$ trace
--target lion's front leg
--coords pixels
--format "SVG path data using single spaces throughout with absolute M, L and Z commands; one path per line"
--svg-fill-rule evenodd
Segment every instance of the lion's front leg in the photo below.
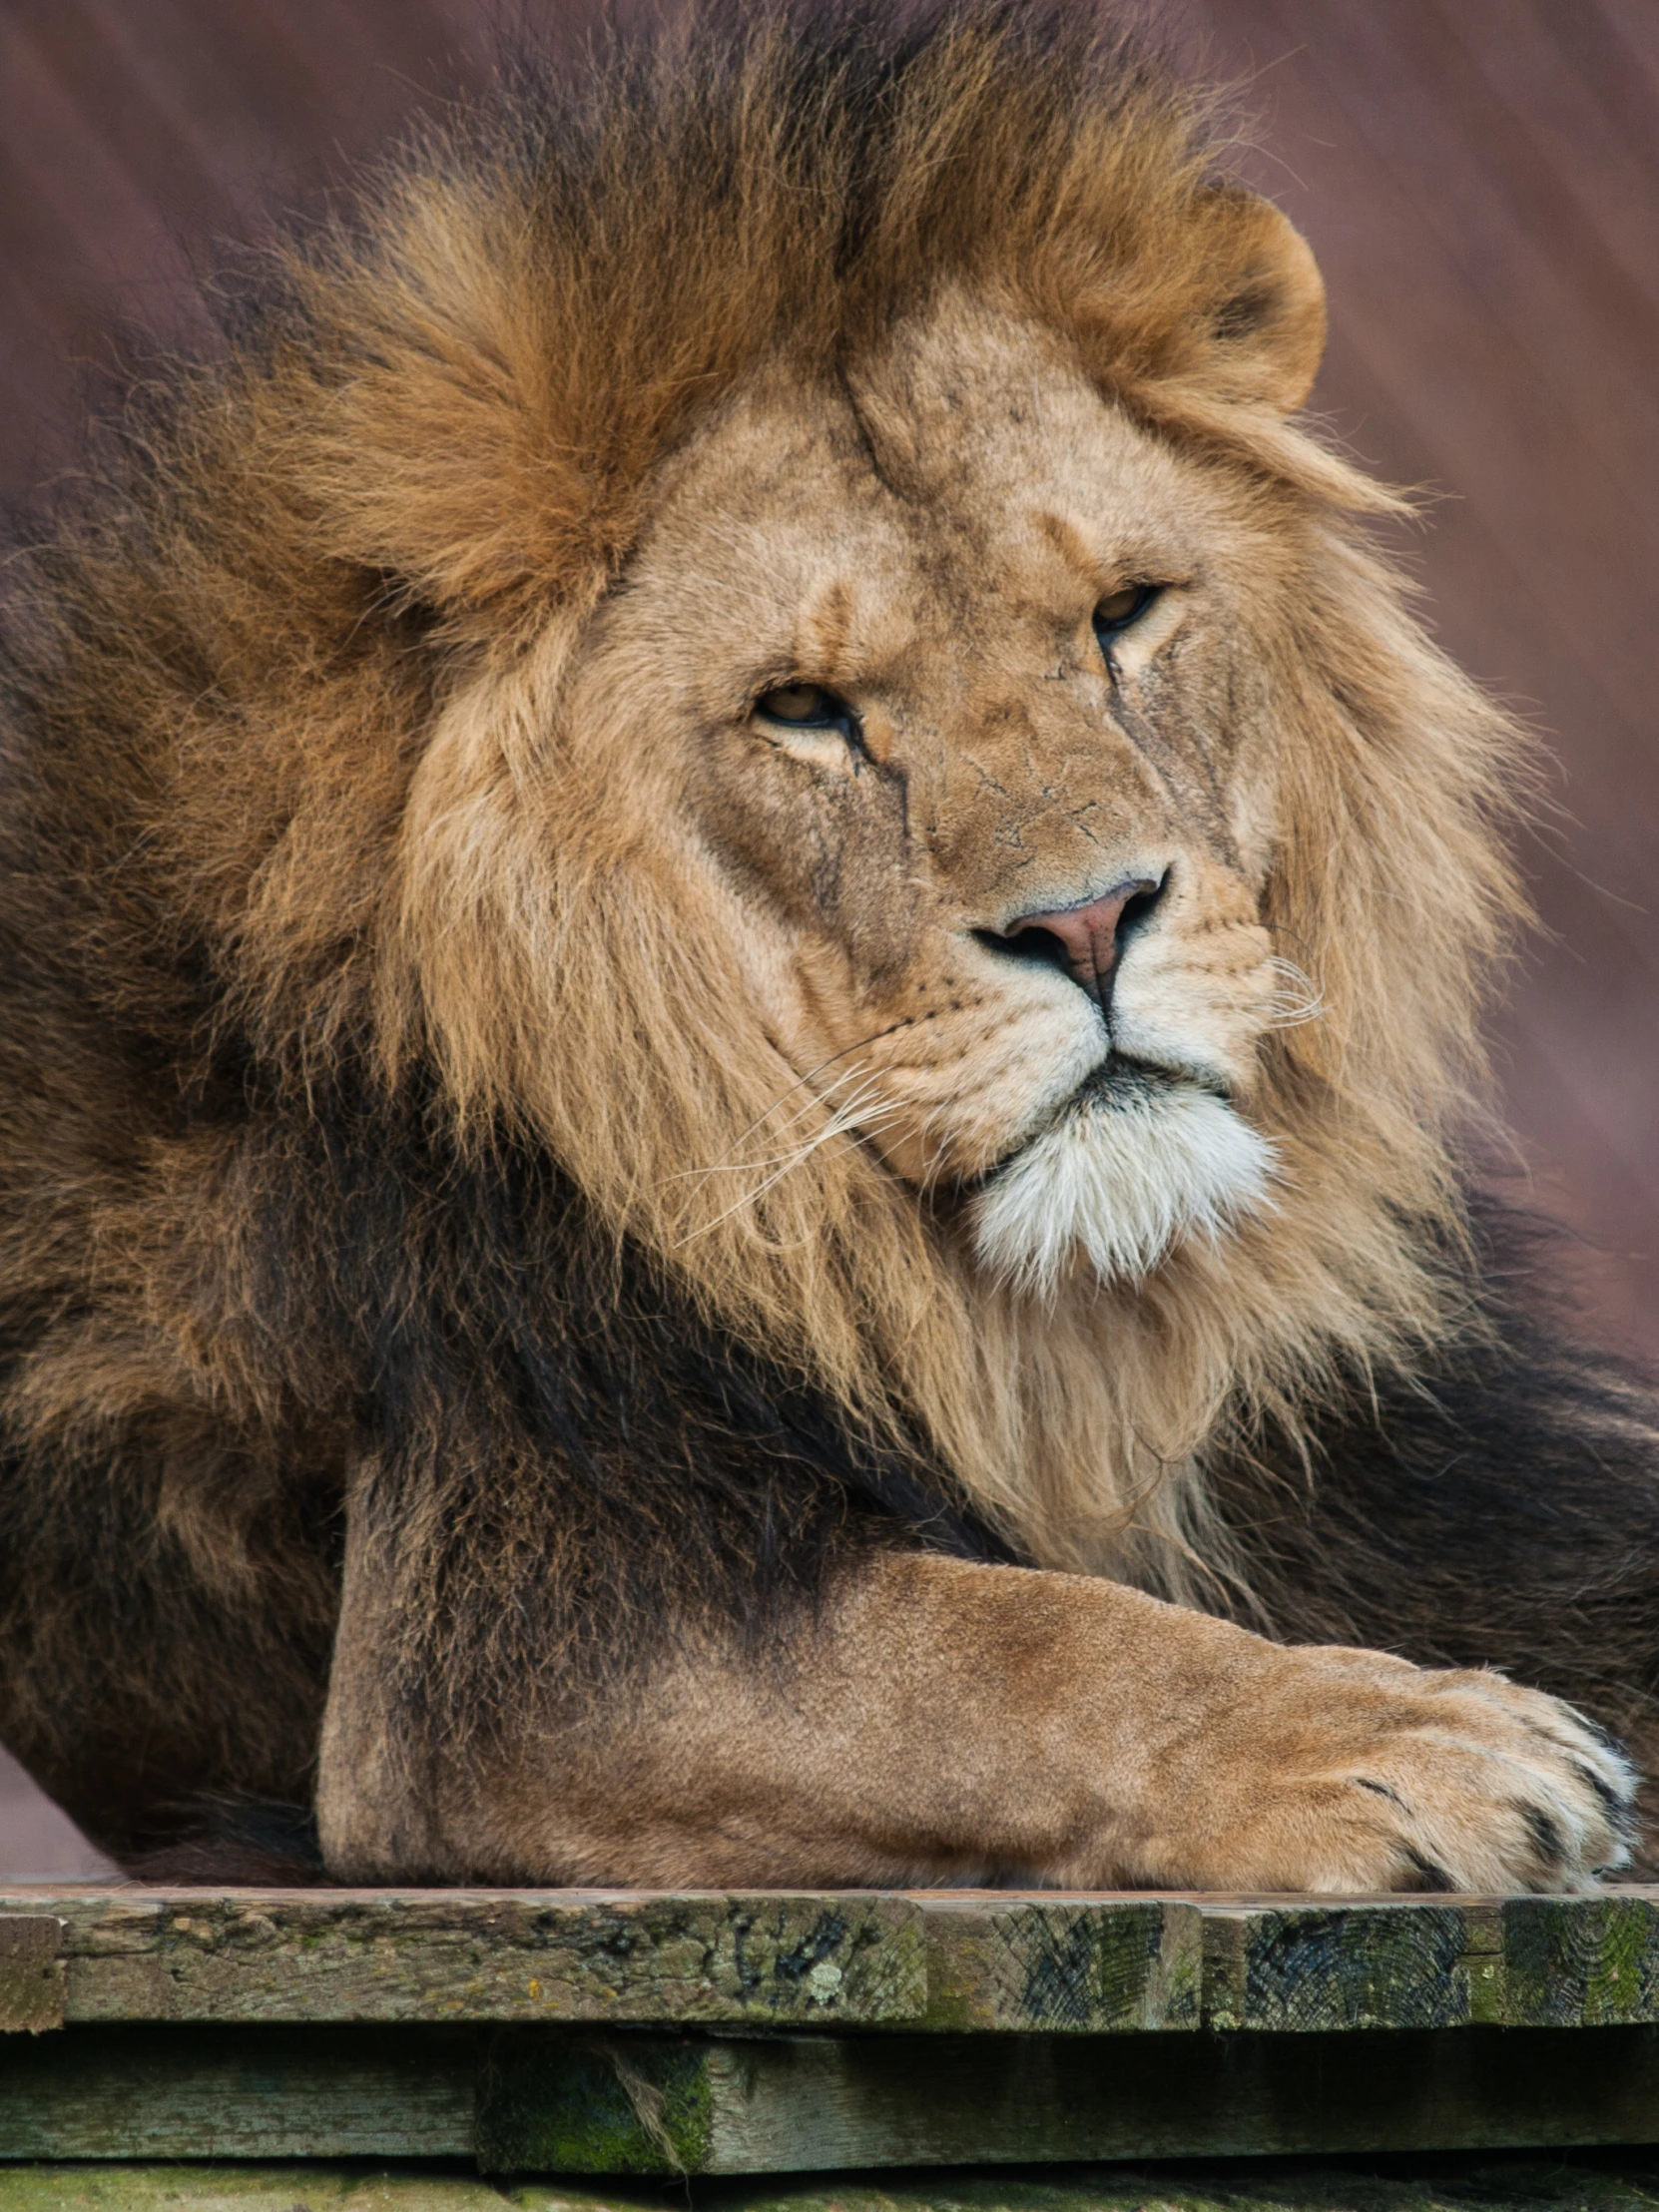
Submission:
M 1274 1645 L 1239 1628 L 1106 1582 L 908 1553 L 870 1552 L 846 1569 L 822 1612 L 767 1651 L 745 1654 L 709 1634 L 674 1639 L 645 1674 L 576 1702 L 527 1680 L 515 1710 L 479 1715 L 472 1739 L 416 1731 L 390 1705 L 399 1690 L 381 1589 L 350 1585 L 323 1748 L 319 1811 L 329 1870 L 346 1881 L 434 1879 L 662 1887 L 885 1885 L 1005 1875 L 1070 1887 L 1172 1887 L 1313 1891 L 1572 1889 L 1620 1860 L 1632 1781 L 1624 1760 L 1564 1704 L 1478 1672 L 1428 1672 L 1372 1652 Z

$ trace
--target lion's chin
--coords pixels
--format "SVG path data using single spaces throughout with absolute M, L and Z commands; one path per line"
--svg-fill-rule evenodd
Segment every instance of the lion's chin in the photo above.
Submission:
M 1212 1092 L 1181 1081 L 1157 1081 L 1090 1092 L 1060 1121 L 1006 1162 L 973 1196 L 970 1215 L 980 1265 L 1024 1294 L 1050 1295 L 1067 1272 L 1084 1263 L 1102 1280 L 1137 1280 L 1149 1274 L 1176 1243 L 1197 1234 L 1215 1240 L 1243 1214 L 1269 1206 L 1276 1157 L 1272 1145 Z

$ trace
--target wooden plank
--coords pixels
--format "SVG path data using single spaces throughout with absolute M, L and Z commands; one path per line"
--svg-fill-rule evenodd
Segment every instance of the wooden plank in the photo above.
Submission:
M 1498 1908 L 1478 1901 L 1404 1900 L 1382 1902 L 1223 1906 L 1204 1909 L 1204 2020 L 1209 2027 L 1307 2033 L 1385 2028 L 1443 2028 L 1501 2019 L 1504 1987 Z
M 506 2196 L 496 2183 L 439 2168 L 295 2160 L 278 2163 L 32 2163 L 0 2168 L 0 2212 L 667 2212 L 658 2190 L 647 2184 L 630 2203 L 607 2190 L 603 2199 L 566 2184 L 515 2188 Z M 1596 2212 L 1647 2212 L 1643 2206 L 1608 2203 Z M 1398 2212 L 1431 2212 L 1431 2208 L 1413 2203 Z M 800 2212 L 830 2212 L 827 2202 Z M 1528 2206 L 1524 2212 L 1555 2212 L 1552 2207 Z
M 9 2002 L 17 2026 L 129 2021 L 479 2021 L 1045 2033 L 1115 2034 L 1216 2029 L 1308 2034 L 1493 2025 L 1550 2027 L 1634 2025 L 1659 2020 L 1659 1893 L 1631 1889 L 1584 1898 L 1488 1900 L 1430 1897 L 1355 1900 L 1057 1895 L 1052 1893 L 763 1894 L 161 1891 L 107 1888 L 0 1893 L 0 1922 L 40 1948 Z
M 61 1955 L 63 1925 L 53 1916 L 0 1914 L 0 2032 L 39 2033 L 63 2026 L 65 2011 L 65 1972 Z
M 483 2019 L 860 2024 L 915 2019 L 923 2012 L 926 1988 L 920 1911 L 903 1897 L 854 1893 L 787 1895 L 287 1891 L 283 1892 L 144 1891 L 53 1893 L 52 1910 L 65 1924 L 66 2017 L 73 2022 Z
M 7 2038 L 0 2046 L 0 2159 L 88 2159 L 264 2157 L 466 2157 L 473 2151 L 477 2029 L 315 2026 L 221 2029 L 148 2024 L 141 2027 L 68 2027 L 55 2036 Z
M 1176 1900 L 1106 1900 L 988 1893 L 911 1893 L 923 1914 L 927 1966 L 927 2009 L 921 2025 L 940 2030 L 1007 2030 L 1081 2032 L 1196 2030 L 1201 2019 L 1202 1922 L 1198 1906 Z
M 1634 1888 L 1587 1897 L 1490 1900 L 1407 1897 L 1362 1901 L 1205 1901 L 1204 1905 L 1204 2023 L 1215 2028 L 1310 2032 L 1492 2024 L 1519 2027 L 1628 2025 L 1659 2021 L 1659 1896 Z
M 1095 2037 L 1063 2035 L 845 2037 L 789 2035 L 696 2041 L 626 2032 L 577 2048 L 570 2037 L 503 2030 L 479 2092 L 477 2158 L 483 2171 L 731 2174 L 936 2164 L 1548 2147 L 1651 2142 L 1659 2131 L 1659 2029 L 1537 2030 L 1520 2035 L 1483 2027 L 1309 2037 L 1301 2033 Z
M 486 2172 L 728 2174 L 882 2166 L 1524 2148 L 1651 2142 L 1659 2132 L 1659 2028 L 1381 2031 L 1363 2034 L 714 2034 L 698 2037 L 633 2029 L 411 2026 L 82 2027 L 0 2043 L 0 2158 L 468 2157 Z
M 1089 2032 L 1197 2028 L 1200 2019 L 1201 1916 L 1191 1901 L 955 1893 L 656 1897 L 643 1894 L 151 1891 L 136 1888 L 39 1894 L 66 1923 L 68 2020 L 471 2019 L 875 2025 Z
M 1472 2194 L 1480 2212 L 1652 2212 L 1652 2160 L 1639 2152 L 1610 2164 L 1604 2152 L 1591 2163 L 1497 2157 L 1481 2160 L 1474 2178 L 1465 2159 L 1396 2176 L 1304 2166 L 1292 2173 L 1251 2163 L 1187 2175 L 1159 2169 L 1096 2165 L 1030 2178 L 1009 2171 L 960 2169 L 865 2181 L 834 2174 L 721 2183 L 717 2200 L 722 2212 L 1469 2212 Z M 678 2199 L 651 2179 L 632 2183 L 516 2179 L 508 2186 L 426 2166 L 291 2161 L 194 2164 L 39 2164 L 0 2170 L 0 2212 L 668 2212 Z

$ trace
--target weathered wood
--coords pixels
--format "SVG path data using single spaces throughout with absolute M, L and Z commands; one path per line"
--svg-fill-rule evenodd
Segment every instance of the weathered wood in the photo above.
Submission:
M 1596 2027 L 1659 2020 L 1659 1904 L 1651 1893 L 1578 1898 L 1526 1898 L 1507 1901 L 1501 1909 L 1505 1984 L 1504 2019 L 1520 2024 Z
M 65 1973 L 61 1955 L 63 1928 L 55 1916 L 0 1914 L 0 2033 L 25 2031 L 36 2034 L 63 2026 L 65 2015 Z
M 129 2021 L 456 2021 L 1098 2034 L 1193 2032 L 1200 2027 L 1308 2034 L 1475 2026 L 1585 2027 L 1659 2023 L 1659 1892 L 1631 1889 L 1589 1897 L 1495 1901 L 1434 1897 L 1346 1900 L 981 1893 L 685 1895 L 558 1892 L 165 1891 L 109 1888 L 0 1893 L 0 1920 L 35 1962 L 9 1969 L 0 1946 L 1 2016 L 20 2026 Z
M 1508 2148 L 1651 2142 L 1659 2135 L 1659 2027 L 1506 2030 L 1492 2027 L 1314 2035 L 1303 2032 L 856 2034 L 746 2031 L 700 2036 L 636 2029 L 328 2025 L 224 2028 L 168 2025 L 81 2027 L 0 2043 L 0 2158 L 474 2157 L 485 2171 L 741 2174 L 819 2168 Z
M 184 2163 L 29 2164 L 0 2169 L 0 2212 L 668 2212 L 645 2188 L 634 2206 L 623 2205 L 611 2191 L 603 2201 L 568 2184 L 519 2186 L 504 2194 L 499 2184 L 432 2167 L 342 2165 L 308 2161 L 250 2164 Z M 1625 2207 L 1609 2205 L 1605 2212 L 1625 2212 Z M 1413 2205 L 1400 2212 L 1427 2212 Z
M 10 2038 L 0 2046 L 0 2158 L 466 2157 L 473 2151 L 477 2029 L 316 2026 L 222 2029 L 147 2024 L 141 2027 L 69 2027 L 52 2036 Z
M 1076 1899 L 991 1893 L 654 1896 L 640 1893 L 278 1892 L 154 1891 L 124 1888 L 50 1894 L 65 1929 L 67 2020 L 483 2020 L 936 2026 L 1097 2032 L 1196 2028 L 1200 2018 L 1201 1919 L 1193 1903 L 1140 1898 Z
M 994 2167 L 877 2178 L 797 2176 L 722 2183 L 717 2196 L 721 2212 L 1470 2212 L 1471 2198 L 1482 2212 L 1652 2212 L 1655 2180 L 1651 2159 L 1636 2152 L 1611 2171 L 1603 2155 L 1593 2163 L 1494 2155 L 1473 2168 L 1460 2158 L 1443 2174 L 1421 2169 L 1396 2177 L 1339 2169 L 1264 2167 L 1258 2160 L 1208 2166 L 1201 2174 L 1096 2164 L 1041 2178 Z M 0 2170 L 0 2212 L 670 2212 L 680 2193 L 667 2198 L 658 2182 L 584 2184 L 567 2180 L 477 2180 L 429 2165 L 306 2162 L 217 2164 L 41 2164 Z
M 902 1897 L 851 1893 L 787 1896 L 327 1891 L 236 1892 L 121 1890 L 54 1894 L 52 1910 L 64 1922 L 65 2015 L 71 2022 L 486 2019 L 859 2024 L 921 2017 L 927 1988 L 920 1912 Z
M 1200 1899 L 1204 1935 L 1203 2017 L 1209 2027 L 1309 2032 L 1473 2025 L 1594 2026 L 1659 2022 L 1659 1893 L 1631 1888 L 1587 1897 L 1490 1900 L 1428 1896 L 1360 1900 Z
M 1015 2030 L 1093 2032 L 1197 2028 L 1201 2015 L 1203 1948 L 1200 1911 L 1183 1900 L 1104 1901 L 1001 1893 L 915 1894 L 923 1915 L 927 1968 L 927 2009 L 921 2025 L 940 2030 Z
M 705 2042 L 627 2032 L 574 2049 L 568 2039 L 505 2030 L 480 2089 L 477 2156 L 484 2171 L 734 2174 L 887 2166 L 1643 2143 L 1659 2135 L 1659 2028 L 1524 2031 L 1475 2027 L 1310 2037 L 1306 2034 L 847 2036 L 711 2037 Z
M 478 2081 L 475 2150 L 480 2170 L 657 2175 L 741 2170 L 722 2162 L 726 2135 L 752 2101 L 752 2074 L 741 2048 L 730 2043 L 622 2035 L 580 2040 L 506 2029 L 492 2037 Z M 746 2165 L 741 2171 L 776 2170 Z
M 1504 2018 L 1500 1923 L 1495 1904 L 1402 1900 L 1350 1906 L 1339 1903 L 1213 1907 L 1204 1911 L 1204 2019 L 1213 2028 L 1308 2032 L 1460 2026 Z

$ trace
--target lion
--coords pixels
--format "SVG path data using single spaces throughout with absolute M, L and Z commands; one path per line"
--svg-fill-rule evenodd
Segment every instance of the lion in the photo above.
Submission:
M 564 72 L 532 68 L 392 158 L 355 216 L 292 235 L 239 287 L 219 352 L 137 378 L 86 488 L 15 568 L 5 696 L 0 1735 L 97 1841 L 131 1868 L 236 1844 L 239 1807 L 334 1882 L 778 1887 L 983 1883 L 1328 1892 L 1576 1890 L 1627 1864 L 1659 1665 L 1659 1419 L 1642 1381 L 1570 1343 L 1507 1212 L 1477 1189 L 1483 1009 L 1525 905 L 1505 844 L 1530 772 L 1526 740 L 1426 637 L 1372 522 L 1399 507 L 1302 418 L 1325 338 L 1322 280 L 1290 221 L 1228 174 L 1214 104 L 1085 8 L 935 0 L 919 11 L 712 7 Z

